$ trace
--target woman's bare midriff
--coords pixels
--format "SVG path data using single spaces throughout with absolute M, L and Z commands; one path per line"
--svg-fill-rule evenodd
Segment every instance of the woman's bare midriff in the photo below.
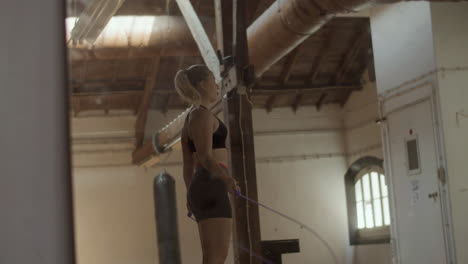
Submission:
M 213 149 L 212 152 L 212 156 L 215 161 L 219 163 L 221 163 L 227 165 L 227 158 L 228 156 L 227 149 L 223 148 L 218 148 L 220 149 Z M 194 164 L 198 164 L 198 158 L 195 151 L 195 153 L 193 153 L 193 158 L 195 162 Z

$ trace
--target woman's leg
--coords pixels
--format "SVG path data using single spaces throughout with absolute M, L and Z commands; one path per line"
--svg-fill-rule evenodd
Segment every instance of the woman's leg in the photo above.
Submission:
M 203 254 L 203 264 L 224 264 L 228 254 L 231 238 L 232 223 L 232 219 L 228 218 L 211 218 L 200 221 L 199 225 L 199 229 L 202 246 Z

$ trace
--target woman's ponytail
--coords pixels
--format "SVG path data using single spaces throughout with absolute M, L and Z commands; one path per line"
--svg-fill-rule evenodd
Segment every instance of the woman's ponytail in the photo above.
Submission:
M 201 102 L 201 95 L 199 91 L 192 84 L 189 78 L 188 74 L 188 70 L 182 70 L 178 71 L 175 77 L 175 87 L 178 94 L 186 101 L 194 105 L 200 106 Z

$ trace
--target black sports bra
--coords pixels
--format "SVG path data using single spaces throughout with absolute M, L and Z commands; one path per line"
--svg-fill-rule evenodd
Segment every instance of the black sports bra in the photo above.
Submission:
M 226 148 L 226 143 L 225 143 L 227 136 L 227 128 L 223 122 L 217 117 L 215 116 L 218 119 L 219 123 L 217 130 L 213 133 L 212 138 L 212 149 L 225 148 Z M 196 152 L 196 148 L 194 143 L 190 136 L 187 136 L 188 146 L 191 152 Z M 190 113 L 187 115 L 187 119 L 189 117 Z M 207 108 L 203 106 L 199 106 L 202 107 L 206 109 Z

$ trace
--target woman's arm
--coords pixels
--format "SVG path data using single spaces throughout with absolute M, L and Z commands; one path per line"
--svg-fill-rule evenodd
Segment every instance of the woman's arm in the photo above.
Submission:
M 200 108 L 191 112 L 191 118 L 188 123 L 194 125 L 189 125 L 189 129 L 191 137 L 195 145 L 197 151 L 196 153 L 198 160 L 202 166 L 208 170 L 216 177 L 223 179 L 230 178 L 230 177 L 227 173 L 218 163 L 212 156 L 212 137 L 214 121 L 215 119 L 211 112 L 205 109 Z
M 188 189 L 191 183 L 194 166 L 193 158 L 192 154 L 189 150 L 188 148 L 187 137 L 182 136 L 181 141 L 183 156 L 183 176 L 186 187 Z

